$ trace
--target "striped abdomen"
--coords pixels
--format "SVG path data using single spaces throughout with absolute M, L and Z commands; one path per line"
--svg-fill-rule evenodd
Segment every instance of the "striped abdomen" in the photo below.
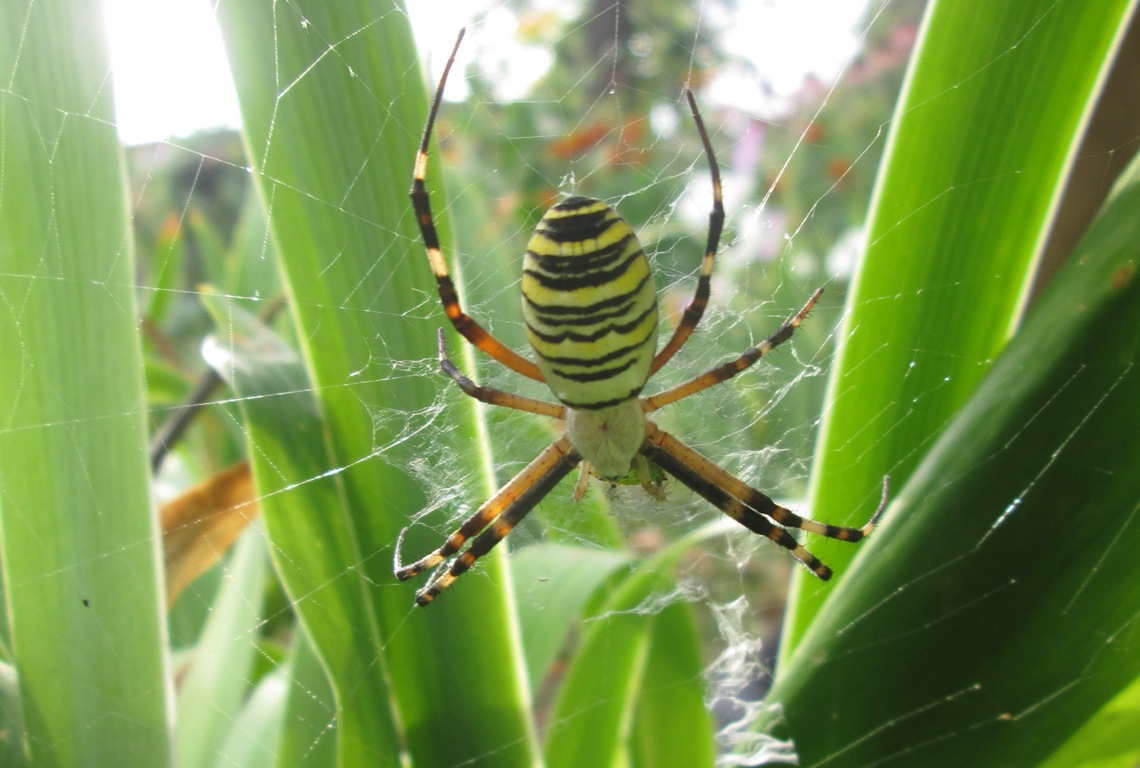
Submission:
M 604 409 L 638 396 L 647 379 L 656 347 L 658 320 L 655 283 L 643 250 L 630 226 L 613 210 L 600 201 L 573 196 L 551 208 L 540 222 L 526 250 L 522 287 L 524 316 L 529 340 L 536 353 L 538 365 L 552 391 L 566 405 L 581 409 Z

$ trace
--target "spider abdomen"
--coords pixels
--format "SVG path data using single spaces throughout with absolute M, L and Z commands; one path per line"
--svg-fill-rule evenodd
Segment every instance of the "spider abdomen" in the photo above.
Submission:
M 612 208 L 597 200 L 573 196 L 553 206 L 540 221 L 525 254 L 522 286 L 524 315 L 529 339 L 545 380 L 559 400 L 575 409 L 594 410 L 607 409 L 636 397 L 646 383 L 656 348 L 658 324 L 656 289 L 645 253 L 632 229 Z

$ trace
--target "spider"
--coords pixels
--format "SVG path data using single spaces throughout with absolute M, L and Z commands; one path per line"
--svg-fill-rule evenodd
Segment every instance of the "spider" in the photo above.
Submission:
M 466 340 L 518 374 L 547 384 L 559 403 L 544 401 L 474 384 L 448 357 L 442 328 L 437 335 L 440 367 L 467 395 L 485 403 L 550 417 L 563 423 L 563 433 L 447 538 L 440 548 L 405 566 L 399 557 L 406 528 L 396 541 L 394 571 L 401 582 L 435 568 L 427 584 L 415 594 L 416 605 L 426 606 L 498 543 L 576 466 L 582 466 L 574 498 L 584 495 L 590 473 L 612 484 L 633 480 L 660 499 L 650 466 L 664 470 L 746 528 L 782 546 L 821 580 L 830 579 L 832 571 L 787 531 L 794 528 L 853 543 L 870 534 L 886 501 L 862 528 L 836 526 L 800 517 L 740 480 L 650 421 L 646 414 L 734 377 L 791 336 L 823 293 L 819 288 L 793 317 L 763 341 L 736 358 L 672 388 L 647 397 L 639 397 L 648 380 L 681 349 L 697 325 L 708 302 L 712 269 L 725 215 L 718 165 L 692 91 L 684 90 L 711 171 L 713 194 L 706 247 L 694 296 L 669 341 L 657 352 L 658 306 L 649 262 L 632 229 L 612 208 L 598 200 L 574 195 L 554 205 L 541 219 L 524 255 L 522 294 L 526 331 L 537 361 L 524 358 L 499 341 L 463 311 L 441 250 L 425 183 L 429 143 L 446 82 L 465 32 L 461 29 L 435 94 L 416 159 L 410 196 L 446 316 Z

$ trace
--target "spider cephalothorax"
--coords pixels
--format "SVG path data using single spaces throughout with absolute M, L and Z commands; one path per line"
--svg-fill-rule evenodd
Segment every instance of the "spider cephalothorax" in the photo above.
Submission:
M 761 343 L 742 355 L 680 385 L 648 397 L 639 397 L 648 380 L 685 344 L 707 306 L 711 276 L 724 218 L 721 183 L 715 156 L 692 92 L 684 91 L 709 164 L 714 194 L 708 236 L 695 294 L 666 345 L 657 352 L 658 316 L 656 290 L 647 258 L 632 228 L 611 208 L 598 200 L 575 196 L 556 204 L 544 215 L 526 249 L 522 279 L 523 313 L 536 363 L 513 352 L 463 312 L 438 240 L 425 183 L 429 142 L 446 81 L 463 35 L 461 31 L 436 91 L 417 156 L 410 194 L 445 312 L 457 331 L 472 344 L 519 374 L 547 383 L 559 403 L 547 402 L 477 385 L 460 372 L 446 353 L 442 329 L 439 334 L 440 367 L 469 395 L 484 402 L 551 417 L 563 422 L 564 433 L 472 515 L 434 551 L 407 566 L 400 563 L 401 534 L 396 546 L 395 576 L 403 581 L 430 569 L 439 569 L 415 597 L 418 605 L 427 605 L 503 537 L 576 466 L 583 468 L 575 495 L 582 496 L 590 472 L 609 482 L 621 482 L 632 476 L 651 494 L 660 494 L 652 478 L 651 465 L 664 470 L 742 525 L 784 547 L 818 577 L 828 580 L 832 571 L 801 545 L 786 529 L 795 528 L 836 539 L 856 542 L 871 532 L 883 505 L 862 528 L 835 526 L 800 517 L 726 471 L 654 424 L 646 414 L 735 376 L 792 335 L 823 292 L 818 289 L 799 312 Z

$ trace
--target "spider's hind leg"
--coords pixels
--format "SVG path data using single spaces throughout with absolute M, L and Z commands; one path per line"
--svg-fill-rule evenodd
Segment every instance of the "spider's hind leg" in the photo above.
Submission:
M 743 526 L 785 548 L 819 578 L 826 580 L 832 576 L 831 569 L 799 543 L 786 528 L 797 528 L 827 537 L 850 542 L 858 541 L 870 533 L 883 511 L 887 499 L 885 478 L 883 500 L 869 522 L 859 528 L 832 525 L 804 518 L 777 504 L 769 497 L 748 485 L 649 421 L 646 441 L 642 449 L 644 455 Z
M 469 546 L 451 561 L 451 565 L 434 573 L 427 585 L 416 594 L 416 604 L 427 606 L 445 589 L 504 538 L 580 461 L 580 455 L 570 446 L 568 438 L 563 437 L 553 443 L 487 501 L 434 551 L 407 566 L 402 565 L 399 557 L 404 533 L 397 539 L 394 571 L 397 579 L 404 581 L 442 564 L 450 557 L 460 551 L 471 538 L 475 537 Z

